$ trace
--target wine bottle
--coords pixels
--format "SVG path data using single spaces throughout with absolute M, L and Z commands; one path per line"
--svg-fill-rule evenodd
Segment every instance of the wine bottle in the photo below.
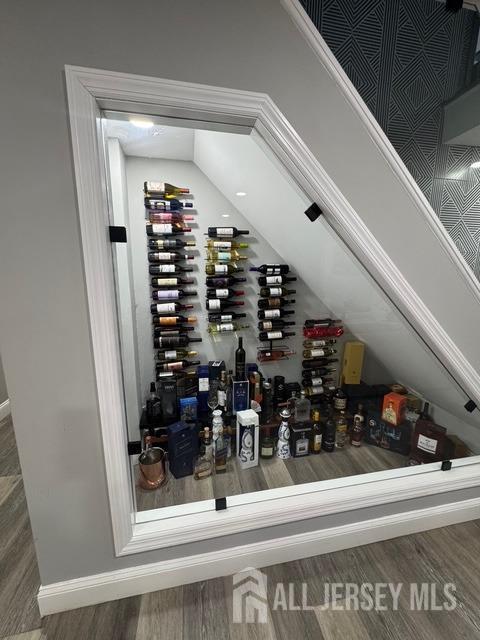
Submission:
M 290 277 L 283 275 L 271 275 L 269 276 L 260 276 L 258 279 L 258 284 L 261 286 L 270 286 L 281 285 L 298 280 L 296 277 Z
M 329 357 L 337 353 L 337 350 L 327 347 L 323 347 L 321 348 L 311 348 L 303 350 L 303 358 L 308 359 L 312 359 L 324 357 Z
M 246 353 L 243 347 L 243 338 L 239 336 L 238 341 L 238 346 L 235 352 L 235 378 L 237 381 L 242 380 L 246 380 Z
M 197 291 L 188 289 L 162 289 L 158 290 L 152 290 L 152 300 L 175 300 L 186 297 L 195 296 L 197 295 Z
M 320 339 L 318 340 L 304 340 L 303 344 L 305 345 L 303 346 L 310 349 L 315 348 L 320 348 L 336 344 L 337 340 L 335 339 Z
M 314 386 L 309 386 L 304 388 L 305 395 L 309 397 L 312 396 L 319 395 L 323 395 L 324 393 L 324 387 L 321 385 L 316 385 Z
M 235 306 L 239 306 L 244 305 L 244 301 L 223 300 L 223 299 L 214 298 L 207 300 L 207 309 L 210 311 L 216 311 L 221 310 Z
M 249 247 L 249 244 L 245 242 L 239 242 L 228 240 L 219 240 L 209 239 L 206 243 L 206 248 L 221 251 L 230 251 L 234 249 L 244 249 Z
M 193 266 L 183 266 L 176 264 L 171 264 L 165 263 L 163 264 L 159 263 L 156 264 L 149 264 L 149 271 L 150 275 L 161 275 L 163 276 L 167 274 L 180 274 L 193 271 Z
M 302 386 L 304 387 L 308 387 L 323 386 L 328 383 L 329 385 L 332 381 L 333 380 L 330 378 L 322 377 L 318 376 L 313 376 L 309 378 L 303 378 L 302 381 Z
M 183 324 L 192 324 L 197 322 L 197 318 L 194 316 L 185 316 L 181 315 L 165 316 L 161 316 L 155 315 L 152 319 L 153 325 L 166 326 L 173 326 Z
M 231 322 L 227 322 L 223 323 L 213 323 L 209 324 L 208 328 L 208 332 L 214 335 L 225 332 L 229 332 L 238 331 L 249 327 L 249 325 L 243 325 L 239 323 Z
M 195 280 L 192 278 L 183 278 L 175 276 L 174 277 L 160 278 L 157 277 L 151 278 L 151 286 L 157 288 L 178 287 L 181 285 L 187 285 L 194 284 Z
M 240 272 L 243 272 L 243 269 L 237 267 L 237 265 L 233 263 L 229 264 L 223 264 L 207 263 L 205 266 L 205 271 L 207 275 L 214 276 L 225 276 Z
M 280 319 L 274 320 L 265 320 L 258 322 L 258 329 L 262 331 L 280 330 L 287 326 L 291 326 L 295 325 L 295 321 L 287 321 Z
M 156 356 L 159 363 L 163 363 L 169 361 L 175 361 L 189 358 L 190 357 L 198 356 L 198 352 L 196 351 L 184 349 L 174 349 L 170 350 L 157 351 Z
M 247 256 L 240 254 L 236 249 L 228 251 L 207 250 L 207 260 L 214 262 L 219 262 L 224 263 L 235 262 L 239 260 L 246 260 Z
M 262 319 L 266 319 L 270 320 L 284 317 L 290 315 L 292 315 L 296 312 L 293 310 L 287 310 L 280 308 L 272 309 L 259 310 L 257 313 L 257 317 L 262 320 Z
M 147 210 L 176 211 L 181 211 L 185 208 L 189 209 L 193 208 L 193 202 L 182 199 L 173 198 L 171 199 L 167 199 L 148 196 L 144 198 L 144 205 Z
M 207 287 L 222 288 L 226 288 L 234 284 L 245 282 L 247 279 L 243 277 L 238 278 L 233 276 L 226 276 L 222 277 L 206 277 L 206 283 Z
M 277 297 L 281 296 L 292 295 L 296 293 L 296 290 L 291 290 L 281 286 L 277 287 L 260 287 L 260 296 L 265 297 Z
M 208 227 L 207 235 L 211 238 L 231 238 L 236 237 L 239 235 L 246 235 L 250 233 L 249 230 L 240 230 L 235 227 Z
M 186 260 L 190 260 L 194 258 L 194 256 L 187 254 L 182 254 L 178 252 L 171 251 L 167 252 L 148 252 L 148 258 L 149 262 L 174 262 Z
M 167 348 L 186 347 L 191 342 L 202 342 L 202 337 L 180 336 L 170 336 L 164 337 L 154 338 L 154 347 L 157 349 Z
M 320 367 L 318 368 L 310 369 L 306 369 L 302 371 L 302 373 L 304 380 L 309 381 L 316 377 L 326 376 L 332 374 L 333 376 L 336 372 L 336 369 L 333 369 L 325 367 Z
M 178 187 L 169 183 L 165 182 L 149 181 L 144 181 L 144 193 L 153 194 L 162 194 L 174 196 L 180 196 L 183 194 L 190 194 L 190 189 L 182 187 Z
M 335 362 L 338 362 L 338 359 L 320 358 L 322 359 L 310 360 L 302 360 L 302 368 L 307 369 L 315 369 L 320 368 Z
M 214 322 L 222 323 L 226 323 L 231 322 L 239 318 L 247 317 L 247 314 L 245 313 L 228 312 L 223 314 L 221 313 L 212 313 L 208 315 L 209 322 L 216 323 Z
M 295 299 L 287 299 L 276 297 L 272 298 L 260 298 L 258 301 L 258 305 L 259 309 L 273 309 L 296 303 Z
M 150 308 L 152 314 L 165 315 L 169 315 L 176 314 L 181 311 L 192 309 L 194 305 L 190 304 L 183 305 L 177 302 L 170 302 L 166 303 L 155 303 L 151 304 Z
M 156 212 L 150 211 L 148 217 L 150 224 L 165 223 L 178 223 L 182 224 L 188 221 L 192 221 L 196 218 L 192 215 L 184 215 L 183 213 L 171 212 Z
M 193 241 L 185 241 L 178 238 L 170 238 L 166 239 L 162 238 L 148 238 L 148 245 L 149 249 L 156 250 L 167 250 L 180 248 L 187 247 L 195 247 L 197 242 Z
M 278 340 L 287 338 L 295 335 L 295 332 L 289 332 L 281 330 L 275 331 L 261 331 L 259 334 L 259 340 L 262 341 Z
M 242 296 L 246 293 L 242 290 L 236 290 L 229 288 L 223 288 L 219 289 L 215 288 L 216 289 L 207 289 L 206 294 L 206 298 L 212 298 L 227 299 L 233 297 Z
M 257 359 L 261 362 L 274 362 L 286 358 L 290 356 L 295 355 L 295 352 L 289 349 L 271 349 L 273 350 L 265 349 L 259 349 L 257 355 Z
M 332 325 L 333 326 L 315 327 L 304 327 L 303 332 L 305 338 L 315 338 L 336 337 L 340 337 L 344 332 L 343 327 Z
M 157 235 L 163 235 L 182 234 L 191 232 L 191 228 L 176 222 L 170 223 L 146 224 L 146 232 L 148 236 Z
M 328 326 L 330 326 L 336 323 L 340 323 L 342 321 L 341 320 L 329 318 L 324 318 L 322 319 L 309 319 L 305 320 L 305 327 Z
M 199 360 L 190 361 L 186 360 L 182 360 L 178 361 L 171 361 L 164 363 L 156 363 L 156 372 L 165 371 L 178 371 L 186 369 L 191 367 L 200 364 Z
M 153 336 L 156 337 L 181 336 L 186 336 L 190 332 L 195 330 L 195 327 L 189 325 L 185 326 L 181 325 L 175 325 L 173 326 L 154 326 L 153 331 Z
M 288 273 L 290 269 L 289 265 L 285 264 L 271 263 L 267 263 L 269 264 L 264 264 L 259 267 L 250 267 L 250 271 L 256 271 L 261 273 L 264 275 L 283 275 Z

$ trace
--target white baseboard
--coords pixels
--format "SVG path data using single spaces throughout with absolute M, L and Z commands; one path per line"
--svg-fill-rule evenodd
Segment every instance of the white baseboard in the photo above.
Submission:
M 10 413 L 10 402 L 8 398 L 7 400 L 2 403 L 0 403 L 0 421 L 7 417 Z
M 351 524 L 299 534 L 211 552 L 78 578 L 72 580 L 41 586 L 38 595 L 38 603 L 42 616 L 195 582 L 233 574 L 247 567 L 259 568 L 279 563 L 341 550 L 479 518 L 480 514 L 480 497 L 468 500 L 356 522 Z

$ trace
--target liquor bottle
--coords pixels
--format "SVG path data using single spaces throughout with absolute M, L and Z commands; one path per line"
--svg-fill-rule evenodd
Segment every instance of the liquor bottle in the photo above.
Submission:
M 172 361 L 181 360 L 199 355 L 197 351 L 192 351 L 185 349 L 175 349 L 169 350 L 157 351 L 156 357 L 159 363 L 164 363 L 168 361 Z
M 213 443 L 209 427 L 205 427 L 204 431 L 204 435 L 205 453 L 208 458 L 213 461 Z
M 262 276 L 258 277 L 258 284 L 261 286 L 268 286 L 283 285 L 287 283 L 296 281 L 298 279 L 295 277 L 289 277 L 284 275 L 278 274 L 280 275 Z
M 194 284 L 195 280 L 192 278 L 182 278 L 175 276 L 168 278 L 160 278 L 156 277 L 151 279 L 151 286 L 157 288 L 178 287 L 181 285 L 187 285 Z
M 342 448 L 345 446 L 347 439 L 347 421 L 345 415 L 345 411 L 341 410 L 335 421 L 336 433 L 335 442 L 336 448 Z
M 239 381 L 246 380 L 246 353 L 243 347 L 243 338 L 239 336 L 238 341 L 238 346 L 235 352 L 235 380 Z
M 152 321 L 154 325 L 167 326 L 172 326 L 184 324 L 192 324 L 197 322 L 197 318 L 194 316 L 185 316 L 181 315 L 167 316 L 159 316 L 155 315 L 157 316 L 153 316 Z
M 207 250 L 207 257 L 208 261 L 226 263 L 235 262 L 241 260 L 246 260 L 247 256 L 241 254 L 236 250 L 229 251 L 225 251 Z
M 232 410 L 233 398 L 233 371 L 229 370 L 227 375 L 226 404 L 226 415 L 231 415 Z
M 154 347 L 157 349 L 171 348 L 182 347 L 187 347 L 190 342 L 202 342 L 202 337 L 180 336 L 170 336 L 168 337 L 164 337 L 154 338 Z
M 152 314 L 157 315 L 167 315 L 178 314 L 178 312 L 190 309 L 192 309 L 194 305 L 190 304 L 183 305 L 177 302 L 169 302 L 167 303 L 155 303 L 151 304 L 150 308 Z
M 276 297 L 273 298 L 260 298 L 258 301 L 258 308 L 262 310 L 267 309 L 273 309 L 296 303 L 295 299 L 288 299 Z
M 190 194 L 190 189 L 182 187 L 178 187 L 169 183 L 165 182 L 149 181 L 144 181 L 144 194 L 160 194 L 173 197 L 180 196 L 183 194 Z
M 303 358 L 308 359 L 314 359 L 332 356 L 338 352 L 334 349 L 327 347 L 320 348 L 311 348 L 303 350 Z
M 289 315 L 293 315 L 296 311 L 280 308 L 274 309 L 263 309 L 258 311 L 257 314 L 258 319 L 266 319 L 270 320 L 275 319 L 282 318 Z
M 270 431 L 270 427 L 266 429 L 262 430 L 260 439 L 259 456 L 265 459 L 270 459 L 274 457 L 275 447 L 275 443 Z
M 352 445 L 357 447 L 361 445 L 362 440 L 364 436 L 365 424 L 365 414 L 364 409 L 362 404 L 359 404 L 357 411 L 354 415 L 352 428 L 351 430 L 350 441 Z
M 158 211 L 150 211 L 148 217 L 150 224 L 163 223 L 181 223 L 193 221 L 196 218 L 192 215 L 188 215 L 181 213 L 176 212 Z
M 170 361 L 163 363 L 156 363 L 156 372 L 165 371 L 181 371 L 196 365 L 200 364 L 200 360 L 191 361 L 185 360 L 178 361 Z
M 266 424 L 272 419 L 274 410 L 273 407 L 273 390 L 270 380 L 263 382 L 263 389 L 261 406 L 260 421 L 261 424 Z M 273 451 L 272 454 L 273 457 Z
M 305 395 L 310 397 L 312 396 L 323 395 L 324 393 L 324 389 L 323 385 L 315 385 L 313 386 L 309 386 L 305 387 L 303 391 Z
M 284 275 L 288 273 L 290 269 L 289 265 L 286 264 L 270 263 L 268 264 L 264 264 L 258 267 L 250 267 L 250 271 L 254 271 L 262 273 L 264 275 Z
M 211 476 L 213 469 L 211 451 L 211 444 L 209 428 L 207 426 L 204 430 L 203 440 L 201 442 L 199 454 L 195 460 L 194 469 L 194 474 L 193 472 L 194 479 L 199 480 Z
M 280 330 L 274 331 L 261 331 L 259 334 L 259 340 L 262 341 L 278 340 L 287 338 L 295 335 L 295 332 L 291 332 Z
M 149 264 L 149 271 L 150 275 L 178 274 L 186 272 L 192 272 L 194 267 L 188 266 L 181 266 L 177 264 Z
M 185 336 L 189 334 L 189 332 L 194 331 L 196 327 L 190 326 L 182 326 L 178 326 L 166 327 L 159 326 L 155 326 L 153 330 L 153 335 L 155 338 L 162 337 Z
M 332 344 L 336 344 L 336 339 L 321 339 L 317 340 L 304 340 L 303 344 L 305 345 L 303 346 L 310 349 L 315 348 L 320 348 L 332 345 Z
M 249 327 L 249 325 L 243 325 L 239 323 L 229 322 L 224 323 L 215 323 L 209 324 L 208 329 L 207 329 L 209 333 L 215 335 L 226 332 L 240 331 Z
M 434 421 L 430 414 L 429 415 L 430 404 L 429 402 L 425 402 L 423 406 L 423 408 L 419 415 L 418 419 L 425 420 L 425 421 L 434 422 Z
M 220 374 L 220 379 L 218 384 L 217 393 L 217 405 L 222 414 L 225 414 L 226 410 L 227 398 L 227 374 L 225 370 L 222 370 Z
M 314 369 L 323 368 L 332 363 L 338 362 L 338 359 L 318 358 L 317 359 L 307 360 L 302 360 L 302 369 Z
M 169 235 L 189 233 L 191 232 L 191 228 L 183 225 L 177 222 L 170 223 L 164 223 L 146 224 L 146 232 L 148 236 L 157 235 Z
M 239 242 L 228 240 L 219 240 L 209 239 L 206 243 L 206 248 L 215 250 L 220 251 L 230 251 L 234 249 L 244 249 L 249 247 L 249 244 L 245 242 Z
M 322 442 L 322 449 L 327 452 L 333 452 L 335 448 L 336 436 L 336 426 L 332 411 L 331 409 L 326 422 Z
M 317 410 L 313 410 L 312 415 L 313 422 L 312 429 L 311 452 L 314 454 L 321 454 L 322 444 L 323 429 L 320 420 L 320 412 Z
M 261 287 L 259 295 L 263 297 L 280 297 L 288 295 L 292 295 L 296 293 L 296 290 L 292 289 L 288 289 L 282 286 L 276 287 Z
M 175 300 L 180 299 L 186 297 L 196 296 L 198 291 L 191 289 L 162 289 L 158 290 L 152 290 L 152 300 Z
M 244 305 L 244 301 L 230 300 L 226 300 L 215 298 L 207 300 L 207 309 L 210 311 L 216 311 L 221 310 L 235 306 L 240 306 Z
M 264 331 L 276 330 L 280 330 L 287 326 L 291 326 L 295 325 L 295 321 L 285 321 L 281 319 L 275 320 L 265 320 L 258 322 L 258 329 Z
M 246 282 L 247 278 L 241 277 L 240 278 L 232 276 L 226 276 L 222 277 L 206 277 L 206 286 L 209 287 L 227 288 L 234 284 L 243 283 L 241 282 Z
M 240 230 L 235 227 L 209 227 L 207 235 L 211 238 L 231 238 L 236 237 L 239 235 L 246 235 L 250 233 L 249 230 Z
M 295 352 L 289 349 L 259 349 L 257 353 L 257 358 L 259 362 L 275 362 L 289 357 L 290 356 L 295 355 Z
M 148 262 L 174 262 L 186 260 L 190 260 L 194 258 L 194 256 L 188 254 L 184 254 L 177 252 L 148 252 Z
M 227 464 L 227 448 L 224 436 L 224 430 L 222 412 L 220 409 L 215 409 L 212 413 L 213 448 L 214 454 L 214 459 L 215 473 L 222 473 L 226 472 Z
M 245 313 L 228 312 L 223 314 L 221 313 L 212 313 L 208 315 L 208 321 L 212 323 L 228 323 L 240 318 L 246 317 L 248 315 Z
M 236 290 L 229 288 L 222 288 L 216 289 L 207 289 L 206 294 L 206 298 L 212 298 L 227 299 L 233 297 L 243 296 L 246 293 L 242 290 Z
M 193 208 L 193 202 L 182 199 L 173 198 L 169 199 L 148 196 L 144 198 L 144 205 L 147 210 L 176 211 L 182 211 L 184 208 L 191 209 Z
M 196 241 L 185 241 L 178 238 L 148 238 L 148 245 L 149 249 L 158 250 L 167 250 L 180 248 L 187 247 L 196 247 Z
M 157 395 L 155 382 L 150 382 L 150 394 L 147 400 L 146 405 L 146 409 L 147 419 L 152 420 L 159 419 L 161 415 L 161 402 Z
M 309 319 L 305 320 L 305 324 L 304 322 L 305 327 L 328 326 L 330 326 L 336 323 L 340 323 L 342 321 L 341 320 L 329 318 L 324 318 L 322 319 Z
M 311 409 L 311 404 L 306 395 L 305 390 L 301 390 L 300 398 L 296 400 L 295 405 L 295 418 L 296 422 L 304 422 L 309 421 L 310 417 Z
M 243 272 L 243 269 L 239 268 L 236 264 L 226 264 L 206 263 L 205 267 L 205 271 L 207 275 L 214 276 L 227 276 L 236 273 Z
M 347 397 L 345 393 L 341 387 L 338 387 L 335 391 L 333 395 L 333 406 L 336 411 L 345 411 L 347 406 Z

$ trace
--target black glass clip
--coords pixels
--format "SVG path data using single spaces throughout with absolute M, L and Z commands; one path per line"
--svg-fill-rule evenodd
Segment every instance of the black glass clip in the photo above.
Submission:
M 312 203 L 309 208 L 305 211 L 305 214 L 309 219 L 312 222 L 316 221 L 322 214 L 323 213 L 319 206 L 315 203 Z
M 215 505 L 216 511 L 223 510 L 225 510 L 227 507 L 226 497 L 221 497 L 223 498 L 217 498 L 215 501 Z
M 130 441 L 129 440 L 127 449 L 128 451 L 128 455 L 139 455 L 142 451 L 141 442 L 139 441 Z
M 472 413 L 477 407 L 476 403 L 473 400 L 469 399 L 467 403 L 464 406 L 465 409 L 470 413 Z
M 443 462 L 442 460 L 441 469 L 443 471 L 447 471 L 451 469 L 452 467 L 452 462 L 449 460 L 444 460 Z
M 111 243 L 127 243 L 127 236 L 126 227 L 122 226 L 109 226 L 109 235 Z

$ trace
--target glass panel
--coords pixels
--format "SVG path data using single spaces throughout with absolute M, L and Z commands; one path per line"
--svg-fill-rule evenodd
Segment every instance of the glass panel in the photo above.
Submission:
M 374 472 L 417 472 L 419 464 L 468 456 L 478 449 L 478 416 L 465 411 L 466 394 L 321 216 L 312 223 L 304 213 L 311 204 L 257 134 L 247 135 L 169 126 L 148 116 L 104 120 L 109 171 L 112 224 L 127 227 L 127 244 L 112 244 L 124 385 L 125 412 L 132 449 L 132 482 L 138 511 L 179 506 L 191 511 L 214 508 L 213 498 L 255 493 L 255 499 L 272 499 L 269 490 Z

